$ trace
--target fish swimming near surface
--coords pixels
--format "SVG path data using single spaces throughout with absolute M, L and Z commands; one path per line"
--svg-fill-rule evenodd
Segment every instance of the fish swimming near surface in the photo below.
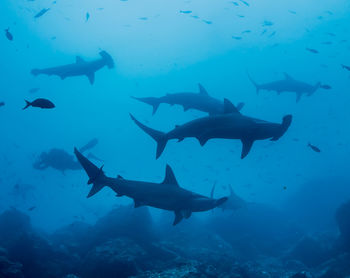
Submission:
M 312 53 L 317 54 L 319 53 L 319 51 L 315 49 L 309 48 L 305 48 L 306 50 Z
M 243 0 L 240 0 L 240 2 L 241 2 L 247 6 L 249 6 L 251 5 L 247 2 Z
M 314 151 L 318 153 L 322 152 L 321 151 L 318 147 L 315 146 L 310 143 L 308 143 L 308 147 L 309 147 Z
M 173 211 L 175 215 L 173 225 L 177 225 L 183 218 L 187 219 L 191 216 L 193 212 L 201 212 L 210 210 L 221 205 L 228 200 L 227 196 L 219 199 L 210 198 L 187 190 L 180 187 L 170 166 L 166 165 L 166 171 L 164 180 L 160 183 L 149 182 L 130 180 L 125 179 L 119 175 L 115 178 L 107 177 L 103 171 L 103 166 L 99 168 L 91 162 L 75 148 L 74 152 L 81 165 L 89 177 L 88 183 L 93 185 L 87 197 L 89 198 L 99 192 L 104 186 L 108 186 L 115 192 L 117 197 L 125 196 L 133 199 L 135 208 L 142 206 L 148 206 L 164 210 Z
M 51 9 L 49 8 L 44 8 L 38 12 L 34 17 L 35 18 L 37 18 L 41 17 L 45 14 Z
M 243 38 L 240 36 L 232 36 L 233 39 L 237 40 L 241 40 Z
M 327 84 L 323 84 L 319 87 L 323 89 L 328 90 L 332 89 L 333 88 L 329 85 Z
M 189 14 L 193 12 L 189 10 L 188 10 L 180 10 L 180 13 L 187 14 Z
M 191 109 L 195 109 L 209 114 L 210 115 L 220 114 L 224 113 L 224 102 L 210 96 L 204 87 L 200 84 L 198 84 L 199 88 L 199 93 L 186 92 L 167 94 L 161 97 L 142 97 L 144 98 L 132 97 L 135 99 L 150 105 L 154 108 L 153 109 L 152 115 L 155 114 L 160 104 L 164 103 L 172 105 L 179 105 L 183 106 L 184 111 Z M 237 109 L 240 110 L 245 105 L 242 103 L 237 104 Z
M 35 100 L 31 102 L 30 102 L 26 100 L 25 99 L 26 105 L 23 109 L 24 110 L 31 106 L 32 107 L 36 107 L 44 109 L 50 109 L 55 108 L 55 106 L 50 100 L 42 98 L 39 98 Z
M 321 87 L 321 83 L 317 82 L 315 85 L 311 85 L 301 81 L 296 80 L 286 73 L 284 73 L 285 77 L 285 79 L 263 84 L 257 84 L 248 73 L 248 77 L 254 86 L 255 86 L 257 94 L 258 94 L 260 90 L 274 91 L 278 93 L 276 94 L 280 94 L 283 92 L 291 92 L 296 93 L 296 102 L 299 102 L 303 94 L 304 95 L 310 96 L 313 94 Z
M 13 36 L 11 32 L 9 30 L 11 29 L 8 28 L 6 29 L 5 30 L 5 34 L 6 38 L 10 41 L 13 41 Z
M 95 76 L 95 72 L 106 66 L 110 69 L 114 68 L 114 63 L 112 58 L 106 51 L 102 51 L 98 54 L 100 54 L 101 58 L 90 62 L 84 60 L 79 56 L 76 57 L 76 63 L 61 66 L 43 69 L 34 69 L 30 72 L 35 76 L 42 74 L 51 76 L 52 75 L 59 76 L 62 80 L 68 77 L 79 76 L 86 76 L 89 80 L 91 84 L 94 84 Z
M 1 101 L 0 103 L 0 107 L 5 106 L 5 102 Z
M 146 126 L 140 122 L 133 116 L 131 115 L 132 120 L 145 132 L 154 139 L 157 143 L 156 159 L 158 159 L 162 153 L 168 141 L 172 139 L 178 139 L 178 143 L 186 138 L 196 138 L 199 142 L 201 146 L 204 146 L 208 140 L 216 138 L 227 139 L 237 139 L 242 141 L 242 147 L 241 158 L 243 159 L 249 152 L 255 140 L 259 140 L 270 139 L 272 142 L 278 140 L 288 129 L 292 121 L 292 115 L 285 115 L 281 124 L 273 123 L 245 116 L 240 113 L 237 109 L 229 100 L 225 99 L 224 102 L 224 113 L 220 115 L 209 116 L 197 119 L 184 124 L 176 126 L 174 129 L 168 132 L 162 132 Z
M 87 11 L 86 16 L 86 22 L 89 20 L 90 16 L 90 15 Z
M 242 208 L 247 207 L 248 203 L 237 195 L 234 192 L 231 185 L 228 186 L 230 193 L 230 194 L 227 201 L 221 205 L 219 207 L 225 210 L 235 211 Z M 212 188 L 210 197 L 213 198 L 214 198 L 214 193 L 216 185 L 215 183 L 214 186 Z
M 350 71 L 350 66 L 349 66 L 342 64 L 342 66 L 341 64 L 342 68 L 348 70 L 346 71 Z

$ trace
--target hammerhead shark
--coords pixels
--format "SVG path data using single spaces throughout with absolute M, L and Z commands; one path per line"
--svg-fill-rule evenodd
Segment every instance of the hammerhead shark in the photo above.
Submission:
M 219 206 L 221 208 L 224 210 L 228 210 L 235 211 L 242 208 L 246 207 L 248 203 L 237 195 L 234 192 L 231 185 L 228 186 L 228 187 L 230 191 L 230 196 L 229 194 L 228 199 L 226 202 Z M 213 198 L 214 198 L 214 193 L 216 185 L 215 183 L 211 191 L 210 197 Z
M 41 69 L 34 69 L 30 72 L 35 76 L 41 74 L 50 75 L 48 76 L 55 75 L 59 76 L 62 80 L 68 77 L 81 76 L 85 75 L 89 80 L 91 84 L 94 84 L 95 76 L 95 72 L 106 66 L 110 69 L 114 67 L 114 63 L 112 58 L 106 51 L 102 51 L 98 54 L 102 57 L 90 62 L 86 61 L 78 55 L 75 63 L 66 65 L 49 68 Z
M 183 92 L 179 93 L 167 94 L 161 97 L 132 97 L 135 99 L 150 105 L 153 107 L 153 111 L 152 115 L 154 115 L 158 108 L 161 103 L 166 103 L 172 105 L 179 105 L 183 106 L 184 111 L 191 109 L 195 109 L 209 114 L 210 115 L 224 114 L 224 102 L 210 96 L 204 87 L 200 84 L 198 84 L 199 88 L 199 93 Z M 244 103 L 237 104 L 237 109 L 240 110 L 244 107 Z
M 108 186 L 115 192 L 117 197 L 126 196 L 133 199 L 135 208 L 142 206 L 149 206 L 165 210 L 172 211 L 175 213 L 174 225 L 178 224 L 183 218 L 188 219 L 193 212 L 201 212 L 210 210 L 223 204 L 227 200 L 227 196 L 219 199 L 209 198 L 187 190 L 180 187 L 170 166 L 166 165 L 166 171 L 164 181 L 159 183 L 129 180 L 123 178 L 119 175 L 115 178 L 107 177 L 103 170 L 103 166 L 99 168 L 90 161 L 75 148 L 74 152 L 79 162 L 86 172 L 89 178 L 88 183 L 93 185 L 87 197 L 89 198 L 99 192 L 104 186 Z
M 292 92 L 296 93 L 296 102 L 299 102 L 303 94 L 304 95 L 310 96 L 318 90 L 321 86 L 321 82 L 317 82 L 315 85 L 311 85 L 301 81 L 296 80 L 286 73 L 284 73 L 285 78 L 281 80 L 270 82 L 271 83 L 258 84 L 253 80 L 249 74 L 248 73 L 248 77 L 254 86 L 255 86 L 257 94 L 258 94 L 260 90 L 274 91 L 278 94 L 282 93 L 283 92 Z
M 284 116 L 281 124 L 273 123 L 245 116 L 240 113 L 237 109 L 229 100 L 225 99 L 224 102 L 224 114 L 204 117 L 191 121 L 182 125 L 178 125 L 172 130 L 166 133 L 151 128 L 146 126 L 137 120 L 134 116 L 130 114 L 133 121 L 144 131 L 154 139 L 157 143 L 156 159 L 158 159 L 162 153 L 168 141 L 172 139 L 178 139 L 179 142 L 187 138 L 193 137 L 198 139 L 201 146 L 204 146 L 209 139 L 217 138 L 228 139 L 237 139 L 241 140 L 243 146 L 241 154 L 242 159 L 248 154 L 255 140 L 259 140 L 270 139 L 272 141 L 276 141 L 286 132 L 290 125 L 293 117 L 289 115 Z

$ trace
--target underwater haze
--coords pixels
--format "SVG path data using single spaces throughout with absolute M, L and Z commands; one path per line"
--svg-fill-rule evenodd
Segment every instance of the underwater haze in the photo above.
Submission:
M 0 98 L 1 136 L 0 141 L 0 278 L 92 278 L 137 277 L 334 278 L 350 277 L 350 217 L 349 128 L 350 40 L 348 35 L 350 20 L 350 2 L 343 0 L 276 1 L 268 0 L 188 0 L 184 1 L 154 0 L 73 0 L 0 0 L 1 93 Z

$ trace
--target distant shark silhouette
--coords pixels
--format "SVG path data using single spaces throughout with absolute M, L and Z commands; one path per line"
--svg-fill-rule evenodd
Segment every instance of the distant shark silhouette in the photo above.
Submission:
M 150 105 L 153 107 L 153 111 L 152 115 L 154 115 L 158 108 L 161 103 L 166 103 L 172 105 L 179 105 L 183 106 L 184 111 L 191 109 L 195 109 L 209 114 L 210 115 L 224 114 L 224 102 L 210 96 L 203 86 L 200 84 L 198 84 L 199 88 L 199 93 L 183 92 L 179 93 L 167 94 L 161 97 L 132 97 L 135 99 Z M 244 103 L 240 103 L 237 105 L 237 109 L 240 110 L 244 107 Z
M 96 166 L 85 157 L 75 148 L 74 152 L 77 158 L 89 177 L 88 183 L 93 185 L 88 195 L 89 198 L 98 192 L 105 186 L 110 187 L 113 191 L 117 193 L 117 197 L 126 196 L 133 199 L 135 208 L 142 206 L 149 206 L 170 211 L 174 211 L 175 217 L 173 224 L 174 225 L 178 224 L 184 217 L 186 219 L 190 217 L 193 212 L 198 212 L 207 211 L 223 204 L 228 199 L 225 197 L 218 199 L 209 198 L 181 188 L 178 183 L 172 170 L 168 164 L 166 167 L 166 173 L 163 182 L 158 183 L 139 181 L 127 180 L 119 176 L 116 178 L 107 177 L 102 170 L 103 166 L 99 168 Z
M 232 189 L 231 185 L 229 185 L 230 195 L 229 194 L 228 199 L 226 202 L 219 206 L 221 208 L 224 210 L 228 210 L 235 211 L 242 208 L 247 207 L 247 202 L 234 193 L 233 189 Z M 214 198 L 214 193 L 216 185 L 215 183 L 211 191 L 210 197 L 213 198 Z
M 35 76 L 42 74 L 49 75 L 49 76 L 53 75 L 57 75 L 62 79 L 69 77 L 77 76 L 81 76 L 85 75 L 89 80 L 91 84 L 94 84 L 95 76 L 95 72 L 106 66 L 110 69 L 114 67 L 114 63 L 112 58 L 106 51 L 102 51 L 98 54 L 100 54 L 101 58 L 94 61 L 88 62 L 84 60 L 79 56 L 76 57 L 76 63 L 55 67 L 43 69 L 34 69 L 30 72 Z
M 315 85 L 311 85 L 301 81 L 296 80 L 286 73 L 284 73 L 285 77 L 285 79 L 280 80 L 268 83 L 261 84 L 257 84 L 248 73 L 248 77 L 255 87 L 256 89 L 257 94 L 258 94 L 260 90 L 274 91 L 278 94 L 282 93 L 283 92 L 292 92 L 296 93 L 296 102 L 299 102 L 303 94 L 304 95 L 311 96 L 315 91 L 321 87 L 321 83 L 317 82 Z
M 224 101 L 224 114 L 212 116 L 203 117 L 175 127 L 174 129 L 166 133 L 153 129 L 144 125 L 131 115 L 132 120 L 144 131 L 154 139 L 157 143 L 157 147 L 156 158 L 159 158 L 163 151 L 168 141 L 172 139 L 178 139 L 179 142 L 186 138 L 192 137 L 197 138 L 202 147 L 209 139 L 217 138 L 228 139 L 238 139 L 242 141 L 243 146 L 241 154 L 242 159 L 248 154 L 255 140 L 262 140 L 271 138 L 271 141 L 276 141 L 286 132 L 290 125 L 293 117 L 290 115 L 285 116 L 281 124 L 272 123 L 242 115 L 230 101 L 226 99 Z

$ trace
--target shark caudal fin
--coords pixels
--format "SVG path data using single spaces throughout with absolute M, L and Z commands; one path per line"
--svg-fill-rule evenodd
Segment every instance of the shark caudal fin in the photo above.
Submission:
M 103 165 L 100 169 L 79 152 L 77 148 L 74 149 L 74 154 L 75 154 L 79 162 L 87 174 L 89 178 L 88 183 L 93 185 L 87 197 L 89 198 L 99 192 L 104 186 L 104 181 L 106 177 L 103 171 Z
M 31 106 L 32 105 L 31 102 L 30 102 L 26 100 L 25 99 L 26 105 L 22 110 L 24 110 Z
M 276 141 L 281 137 L 284 135 L 284 134 L 288 129 L 292 121 L 292 115 L 288 115 L 284 116 L 281 124 L 279 129 L 277 133 L 271 140 L 272 141 Z
M 166 133 L 152 129 L 152 128 L 146 126 L 140 122 L 131 114 L 130 113 L 131 118 L 136 124 L 138 126 L 145 132 L 154 139 L 157 143 L 156 159 L 158 159 L 162 153 L 163 152 L 168 140 L 166 136 Z
M 223 197 L 221 198 L 216 200 L 216 202 L 215 206 L 218 207 L 220 206 L 228 200 L 228 197 Z
M 104 60 L 106 64 L 109 69 L 114 68 L 114 62 L 110 54 L 109 54 L 105 51 L 101 51 L 99 54 Z
M 256 89 L 256 93 L 259 94 L 260 89 L 260 85 L 255 82 L 248 72 L 247 71 L 247 75 L 252 84 L 254 85 Z
M 156 112 L 161 102 L 160 102 L 159 98 L 155 97 L 145 97 L 141 98 L 135 97 L 132 96 L 132 98 L 147 104 L 151 105 L 153 108 L 152 114 L 153 116 Z

